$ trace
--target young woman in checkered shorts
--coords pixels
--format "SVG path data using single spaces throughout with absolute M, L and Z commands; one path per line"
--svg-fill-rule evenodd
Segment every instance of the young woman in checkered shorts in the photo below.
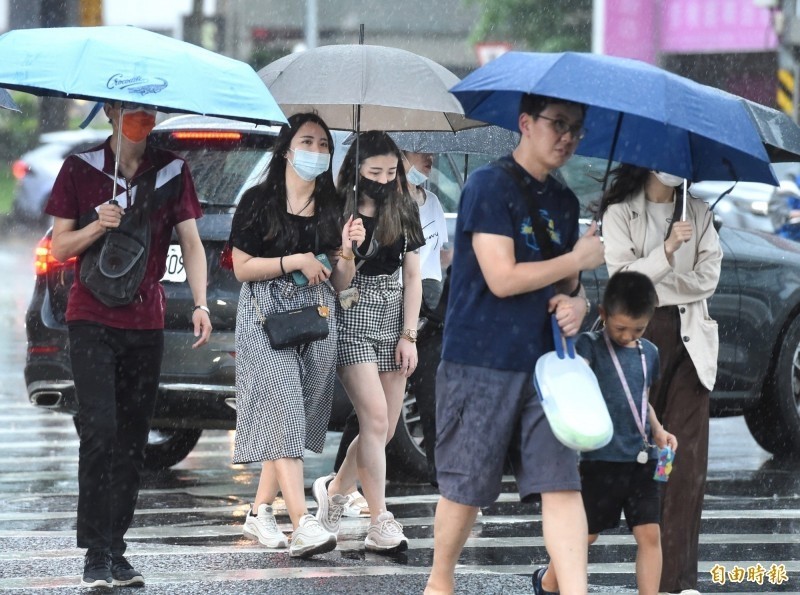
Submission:
M 408 543 L 401 526 L 386 509 L 385 496 L 386 459 L 385 446 L 392 437 L 400 414 L 407 379 L 417 366 L 416 331 L 422 293 L 418 250 L 424 243 L 417 206 L 409 194 L 400 150 L 385 132 L 365 132 L 351 145 L 340 170 L 338 187 L 349 210 L 355 205 L 367 231 L 364 247 L 371 246 L 365 260 L 357 259 L 358 269 L 350 289 L 340 295 L 338 316 L 338 375 L 354 406 L 359 421 L 360 433 L 350 447 L 337 475 L 318 478 L 314 483 L 313 494 L 318 503 L 317 519 L 329 531 L 337 533 L 344 504 L 360 478 L 372 520 L 365 540 L 366 550 L 382 553 L 403 551 Z M 351 294 L 357 289 L 357 301 Z
M 335 190 L 330 166 L 333 141 L 329 129 L 317 115 L 307 113 L 292 116 L 279 133 L 265 180 L 245 193 L 236 209 L 230 236 L 234 273 L 243 284 L 238 305 L 236 331 L 236 383 L 237 423 L 233 463 L 262 462 L 262 470 L 257 492 L 243 529 L 245 534 L 272 548 L 287 547 L 286 536 L 278 529 L 271 506 L 280 488 L 294 528 L 289 546 L 289 555 L 305 557 L 335 549 L 336 538 L 307 513 L 304 494 L 303 457 L 305 449 L 322 452 L 332 403 L 336 352 L 335 290 L 347 288 L 355 273 L 351 247 L 354 241 L 359 245 L 365 240 L 365 229 L 360 219 L 342 221 L 343 206 Z M 273 349 L 260 321 L 267 315 L 310 305 L 328 306 L 330 331 L 328 338 L 292 348 Z M 327 254 L 334 268 L 330 271 L 315 256 Z M 299 271 L 308 281 L 299 287 L 292 278 Z

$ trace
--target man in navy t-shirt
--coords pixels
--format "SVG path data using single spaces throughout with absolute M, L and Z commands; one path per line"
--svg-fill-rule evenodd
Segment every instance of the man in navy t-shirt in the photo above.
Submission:
M 603 264 L 603 247 L 593 224 L 582 238 L 578 232 L 579 203 L 573 192 L 548 175 L 569 160 L 583 135 L 584 106 L 548 97 L 523 95 L 519 115 L 520 143 L 511 155 L 474 172 L 465 185 L 459 208 L 442 360 L 437 377 L 437 475 L 441 497 L 436 510 L 433 566 L 425 593 L 453 593 L 455 565 L 480 507 L 492 504 L 500 493 L 503 468 L 507 453 L 511 458 L 521 499 L 542 495 L 543 534 L 563 595 L 587 592 L 587 524 L 580 493 L 577 454 L 558 442 L 551 431 L 530 380 L 538 357 L 554 348 L 549 318 L 553 312 L 564 335 L 576 334 L 589 307 L 578 278 L 581 272 Z

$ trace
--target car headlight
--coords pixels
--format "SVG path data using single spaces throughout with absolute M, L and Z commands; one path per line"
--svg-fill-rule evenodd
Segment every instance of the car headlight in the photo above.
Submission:
M 764 200 L 759 200 L 751 202 L 750 207 L 752 213 L 763 216 L 767 216 L 769 208 L 769 202 Z

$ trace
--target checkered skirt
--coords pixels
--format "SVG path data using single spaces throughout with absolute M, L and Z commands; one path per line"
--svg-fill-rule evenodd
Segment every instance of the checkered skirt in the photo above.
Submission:
M 377 363 L 379 372 L 399 370 L 399 366 L 395 359 L 395 350 L 402 331 L 403 315 L 403 291 L 399 282 L 400 268 L 391 275 L 366 276 L 356 272 L 352 285 L 359 289 L 360 295 L 358 303 L 350 309 L 344 309 L 337 305 L 338 343 L 337 365 L 342 367 L 362 363 Z
M 333 290 L 326 284 L 297 288 L 288 275 L 273 280 L 243 284 L 239 299 L 235 337 L 236 351 L 236 391 L 237 419 L 233 463 L 259 462 L 283 458 L 303 458 L 305 448 L 318 453 L 322 452 L 331 410 L 335 373 L 337 333 Z M 250 290 L 251 284 L 261 311 L 265 315 L 320 303 L 328 306 L 331 312 L 330 333 L 327 338 L 297 347 L 278 350 L 273 349 L 261 324 Z

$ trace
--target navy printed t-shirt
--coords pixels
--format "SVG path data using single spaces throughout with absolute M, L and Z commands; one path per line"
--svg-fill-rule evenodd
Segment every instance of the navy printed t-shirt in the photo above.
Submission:
M 614 431 L 611 443 L 600 449 L 581 453 L 581 459 L 614 462 L 634 462 L 642 446 L 642 439 L 632 413 L 622 384 L 607 348 L 602 332 L 589 332 L 579 335 L 575 344 L 576 353 L 586 359 L 596 376 L 613 424 Z M 639 349 L 620 346 L 610 341 L 618 358 L 639 415 L 641 414 L 643 374 Z M 659 356 L 657 347 L 651 342 L 641 338 L 641 348 L 645 358 L 647 373 L 646 385 L 650 386 L 658 380 L 659 368 Z M 653 443 L 651 429 L 646 415 L 645 430 L 649 442 Z M 657 449 L 650 449 L 648 454 L 651 459 L 657 458 Z
M 484 233 L 506 236 L 513 239 L 516 262 L 533 262 L 543 260 L 534 235 L 527 201 L 515 179 L 498 165 L 490 164 L 471 173 L 463 189 L 458 214 L 447 316 L 444 332 L 443 359 L 452 362 L 502 370 L 533 372 L 536 360 L 554 347 L 548 311 L 548 302 L 555 292 L 551 286 L 532 292 L 500 299 L 489 290 L 472 246 L 472 233 Z M 509 156 L 505 156 L 529 179 L 530 185 L 537 193 L 538 208 L 547 226 L 556 254 L 562 254 L 571 250 L 578 238 L 579 201 L 573 192 L 550 176 L 542 183 L 533 178 Z

